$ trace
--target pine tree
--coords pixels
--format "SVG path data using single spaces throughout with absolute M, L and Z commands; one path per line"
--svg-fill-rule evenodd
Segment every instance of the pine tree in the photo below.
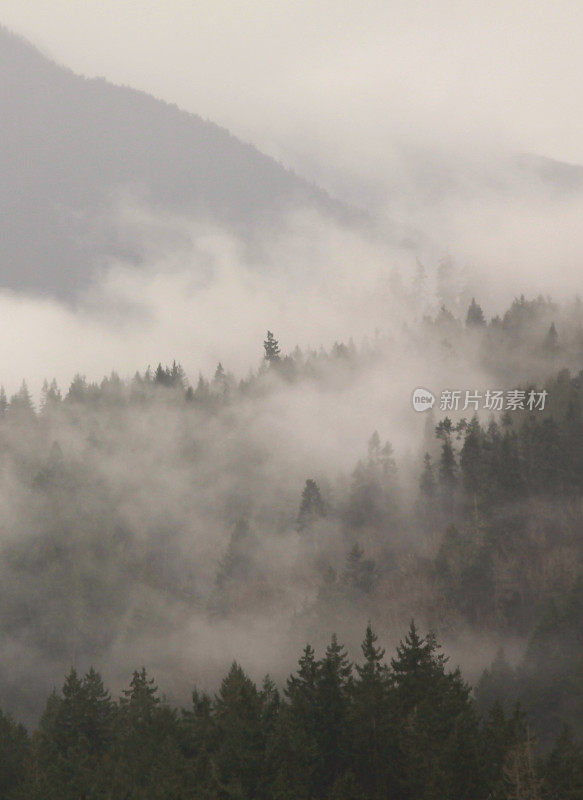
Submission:
M 370 464 L 377 465 L 380 460 L 381 442 L 380 437 L 376 429 L 371 436 L 368 443 L 368 460 Z
M 88 673 L 83 677 L 81 685 L 82 723 L 78 728 L 79 734 L 84 737 L 90 754 L 100 756 L 106 753 L 112 743 L 114 719 L 114 707 L 109 693 L 104 687 L 101 676 L 91 667 Z
M 392 756 L 391 749 L 388 708 L 389 694 L 388 667 L 383 662 L 385 651 L 377 646 L 377 637 L 369 623 L 366 628 L 365 637 L 361 647 L 364 659 L 363 665 L 355 665 L 356 675 L 352 690 L 351 721 L 353 739 L 352 750 L 354 761 L 354 771 L 366 796 L 372 799 L 386 797 L 389 791 L 389 764 Z
M 326 511 L 319 487 L 315 480 L 311 479 L 307 479 L 302 494 L 301 502 L 296 522 L 296 527 L 299 532 L 305 531 L 311 528 L 316 521 L 326 516 Z
M 260 723 L 262 732 L 264 753 L 258 784 L 257 793 L 259 797 L 270 797 L 272 788 L 276 783 L 281 772 L 281 757 L 279 751 L 282 705 L 282 701 L 279 691 L 270 676 L 265 675 L 259 695 L 261 706 L 261 719 Z
M 160 699 L 154 679 L 148 678 L 147 671 L 143 668 L 133 673 L 129 688 L 124 691 L 119 702 L 116 729 L 116 740 L 113 749 L 115 760 L 112 766 L 111 797 L 138 797 L 146 799 L 173 796 L 179 797 L 184 788 L 180 788 L 184 778 L 183 760 L 180 750 L 179 722 L 176 712 Z
M 88 394 L 88 385 L 85 376 L 78 373 L 74 377 L 71 383 L 65 399 L 70 403 L 81 403 L 87 400 Z
M 300 657 L 297 672 L 288 678 L 284 692 L 287 703 L 281 707 L 277 735 L 273 737 L 269 754 L 269 764 L 273 765 L 272 770 L 275 777 L 273 787 L 279 797 L 301 798 L 315 796 L 318 777 L 319 719 L 316 701 L 319 667 L 313 648 L 308 643 Z
M 195 688 L 192 693 L 192 708 L 182 712 L 183 750 L 188 763 L 188 771 L 189 783 L 199 791 L 202 797 L 212 797 L 218 795 L 220 788 L 214 759 L 218 746 L 218 731 L 213 715 L 213 705 L 210 695 Z
M 213 388 L 220 396 L 224 398 L 227 396 L 229 389 L 229 384 L 227 376 L 221 363 L 219 362 L 215 371 L 213 382 Z
M 446 672 L 447 659 L 439 652 L 439 646 L 433 633 L 421 638 L 412 621 L 408 634 L 398 647 L 396 657 L 391 660 L 391 706 L 394 714 L 393 723 L 400 752 L 397 762 L 398 773 L 397 779 L 416 800 L 443 797 L 481 798 L 485 795 L 480 765 L 479 730 L 478 719 L 471 701 L 468 686 L 464 683 L 458 670 Z
M 266 675 L 263 680 L 261 690 L 259 694 L 261 705 L 262 728 L 265 735 L 268 736 L 272 733 L 276 725 L 280 706 L 280 695 L 276 685 L 269 675 Z
M 216 762 L 221 785 L 225 788 L 228 797 L 252 798 L 256 796 L 256 790 L 259 782 L 265 747 L 265 740 L 261 725 L 262 711 L 262 700 L 255 686 L 235 661 L 228 674 L 223 680 L 214 704 L 214 716 L 217 727 L 218 743 Z
M 339 644 L 335 633 L 319 666 L 317 677 L 315 704 L 317 712 L 318 748 L 317 791 L 323 794 L 332 787 L 342 772 L 348 756 L 350 737 L 348 728 L 349 720 L 349 706 L 352 683 L 352 666 L 343 646 Z
M 44 380 L 41 392 L 41 399 L 40 410 L 42 414 L 48 413 L 62 402 L 62 397 L 55 378 L 53 378 L 49 386 L 48 380 Z
M 158 689 L 153 678 L 148 678 L 146 670 L 144 667 L 134 671 L 128 689 L 123 690 L 123 695 L 120 702 L 120 706 L 125 715 L 132 725 L 138 726 L 148 722 L 153 718 L 155 710 L 159 703 Z
M 170 385 L 174 388 L 183 391 L 185 390 L 187 382 L 184 370 L 182 366 L 174 360 L 169 371 Z
M 264 358 L 266 362 L 271 365 L 280 361 L 281 353 L 278 340 L 276 339 L 271 331 L 267 331 L 267 337 L 264 343 Z
M 98 768 L 99 764 L 91 750 L 87 735 L 88 709 L 87 698 L 83 683 L 75 669 L 71 669 L 65 679 L 60 696 L 55 693 L 50 697 L 40 722 L 38 739 L 35 743 L 35 757 L 37 777 L 37 786 L 42 797 L 73 800 L 96 791 L 102 779 Z
M 19 391 L 11 397 L 7 410 L 11 417 L 26 424 L 35 418 L 34 406 L 32 400 L 26 381 L 23 380 Z
M 306 727 L 314 729 L 314 707 L 318 673 L 318 666 L 313 648 L 307 644 L 299 660 L 297 673 L 289 677 L 287 682 L 286 695 L 293 711 L 301 720 Z
M 482 309 L 476 302 L 473 297 L 467 312 L 466 321 L 466 327 L 483 327 L 486 323 Z

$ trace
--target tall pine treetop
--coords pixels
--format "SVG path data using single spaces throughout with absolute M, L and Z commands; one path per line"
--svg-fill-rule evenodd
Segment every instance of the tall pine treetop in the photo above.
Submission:
M 281 352 L 279 347 L 279 343 L 272 332 L 268 330 L 267 333 L 267 337 L 263 344 L 265 353 L 263 358 L 269 363 L 271 363 L 279 361 L 281 357 Z

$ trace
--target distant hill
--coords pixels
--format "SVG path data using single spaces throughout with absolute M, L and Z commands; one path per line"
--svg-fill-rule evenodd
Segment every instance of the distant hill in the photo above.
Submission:
M 477 208 L 493 199 L 563 200 L 583 193 L 583 168 L 523 153 L 492 157 L 478 149 L 470 153 L 403 147 L 390 175 L 379 168 L 371 185 L 358 186 L 338 168 L 334 174 L 318 171 L 326 185 L 349 185 L 345 195 L 368 207 L 365 214 L 336 199 L 215 124 L 136 90 L 112 85 L 103 79 L 86 79 L 55 63 L 25 40 L 0 26 L 0 287 L 72 298 L 113 259 L 120 258 L 138 265 L 153 251 L 160 254 L 183 241 L 166 221 L 172 213 L 231 230 L 252 246 L 261 241 L 264 233 L 279 229 L 288 210 L 309 206 L 343 224 L 351 223 L 387 243 L 405 248 L 432 262 L 448 248 L 447 217 L 451 204 Z M 155 222 L 120 215 L 119 210 L 135 202 L 152 211 Z M 426 219 L 436 216 L 445 227 L 432 230 Z
M 103 79 L 85 79 L 51 61 L 23 39 L 0 27 L 0 287 L 70 296 L 86 284 L 110 257 L 121 257 L 139 263 L 145 252 L 139 232 L 120 224 L 115 210 L 121 198 L 135 198 L 156 210 L 196 215 L 197 219 L 223 224 L 249 236 L 279 223 L 285 212 L 299 205 L 308 205 L 339 218 L 350 217 L 351 212 L 323 192 L 222 128 L 139 91 L 110 84 Z

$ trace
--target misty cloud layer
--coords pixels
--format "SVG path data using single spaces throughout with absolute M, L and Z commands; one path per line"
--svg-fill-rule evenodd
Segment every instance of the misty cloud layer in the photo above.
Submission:
M 478 632 L 437 583 L 435 564 L 453 514 L 420 512 L 419 481 L 425 452 L 437 463 L 443 448 L 434 431 L 442 413 L 416 414 L 410 406 L 413 388 L 487 390 L 547 385 L 561 369 L 582 370 L 583 320 L 579 291 L 583 170 L 551 159 L 583 158 L 572 132 L 580 126 L 572 94 L 583 73 L 572 33 L 581 22 L 581 11 L 561 2 L 546 10 L 521 2 L 509 5 L 377 3 L 265 4 L 128 4 L 20 4 L 0 3 L 0 18 L 76 70 L 130 84 L 214 120 L 297 170 L 301 180 L 226 132 L 136 93 L 58 73 L 66 110 L 79 110 L 69 98 L 82 98 L 95 149 L 83 150 L 89 132 L 82 127 L 65 148 L 50 92 L 44 110 L 29 101 L 17 63 L 7 108 L 29 110 L 38 140 L 55 148 L 32 164 L 16 125 L 12 140 L 20 159 L 4 162 L 18 180 L 0 199 L 14 214 L 14 273 L 27 276 L 26 291 L 0 290 L 0 379 L 10 402 L 0 426 L 0 580 L 3 596 L 2 704 L 32 721 L 47 692 L 72 663 L 82 671 L 95 663 L 115 692 L 142 662 L 180 702 L 195 682 L 212 690 L 234 657 L 258 680 L 267 668 L 280 682 L 307 639 L 320 647 L 334 629 L 354 653 L 369 618 L 392 647 L 412 616 L 441 629 L 449 651 L 474 679 L 502 642 L 517 661 L 525 645 L 524 627 L 490 621 Z M 298 512 L 307 480 L 316 481 L 327 512 L 302 536 Z M 484 528 L 460 489 L 461 549 L 470 530 L 481 553 Z M 544 540 L 527 502 L 518 501 L 503 513 L 524 515 L 524 539 Z M 383 513 L 355 522 L 354 506 L 373 507 L 366 481 L 373 475 Z M 370 584 L 358 595 L 345 577 L 352 552 Z M 273 368 L 263 360 L 266 331 L 278 338 L 284 359 Z M 65 231 L 40 282 L 43 248 L 62 223 Z M 536 509 L 551 528 L 560 515 L 559 505 L 543 497 Z M 556 555 L 560 575 L 576 562 L 570 542 Z M 475 328 L 465 320 L 473 297 L 487 316 Z M 185 383 L 164 384 L 174 360 L 184 367 Z M 45 381 L 55 380 L 64 399 L 47 404 Z M 15 256 L 31 244 L 25 230 L 41 232 L 28 259 Z M 35 73 L 37 98 L 43 96 L 45 61 Z M 93 130 L 96 97 L 109 109 Z M 358 208 L 338 204 L 313 182 Z M 135 161 L 138 119 L 145 129 Z M 112 171 L 106 182 L 94 154 Z M 56 123 L 51 140 L 45 139 L 47 119 Z M 38 414 L 27 406 L 25 379 Z M 460 456 L 462 430 L 458 428 L 454 458 Z
M 581 93 L 582 68 L 578 33 L 582 26 L 581 9 L 574 3 L 515 2 L 482 4 L 470 0 L 454 3 L 444 0 L 427 4 L 371 0 L 355 5 L 326 0 L 315 7 L 309 2 L 250 3 L 243 6 L 229 1 L 192 4 L 176 0 L 164 4 L 99 2 L 76 4 L 57 2 L 14 3 L 7 0 L 0 4 L 1 20 L 50 52 L 57 60 L 86 75 L 103 75 L 114 82 L 135 86 L 215 121 L 333 191 L 343 186 L 355 196 L 358 183 L 373 184 L 389 179 L 402 145 L 475 151 L 485 145 L 536 153 L 571 162 L 582 162 L 580 109 L 573 99 Z
M 334 628 L 355 649 L 367 616 L 373 617 L 391 642 L 401 634 L 401 619 L 429 614 L 432 591 L 421 574 L 410 574 L 412 553 L 425 547 L 414 530 L 395 523 L 382 545 L 366 530 L 357 537 L 369 557 L 402 560 L 402 578 L 391 577 L 370 606 L 319 611 L 318 596 L 323 578 L 318 558 L 340 574 L 353 539 L 333 519 L 320 522 L 314 545 L 297 534 L 296 519 L 305 479 L 316 478 L 332 508 L 346 501 L 354 470 L 374 430 L 394 447 L 403 512 L 415 506 L 423 451 L 427 444 L 427 418 L 411 411 L 411 391 L 420 384 L 435 390 L 509 386 L 552 374 L 554 363 L 539 351 L 552 320 L 577 364 L 577 315 L 570 321 L 569 308 L 550 307 L 524 337 L 531 347 L 497 359 L 460 321 L 421 322 L 445 301 L 463 321 L 470 297 L 461 267 L 430 269 L 423 283 L 409 251 L 390 250 L 307 212 L 289 219 L 286 232 L 263 243 L 268 263 L 249 261 L 248 247 L 224 232 L 166 219 L 166 225 L 183 226 L 182 240 L 191 244 L 142 268 L 117 263 L 77 306 L 7 294 L 2 297 L 2 316 L 10 333 L 3 341 L 3 378 L 10 396 L 25 377 L 37 398 L 42 380 L 56 378 L 64 395 L 76 372 L 98 382 L 113 369 L 125 379 L 150 366 L 180 361 L 194 387 L 200 370 L 211 379 L 219 360 L 237 383 L 260 364 L 266 328 L 275 329 L 284 354 L 314 348 L 314 375 L 291 384 L 267 377 L 264 389 L 211 413 L 170 393 L 145 406 L 118 404 L 114 378 L 105 404 L 64 404 L 34 424 L 11 417 L 3 443 L 4 587 L 16 628 L 10 630 L 2 672 L 10 699 L 24 715 L 34 715 L 36 696 L 19 696 L 15 685 L 23 669 L 37 678 L 40 694 L 73 663 L 84 669 L 96 662 L 116 688 L 140 659 L 180 699 L 194 681 L 214 688 L 213 678 L 236 656 L 256 678 L 267 667 L 279 679 L 306 638 L 320 645 Z M 212 610 L 222 602 L 215 580 L 236 522 L 247 518 L 257 545 L 254 580 L 240 585 L 227 615 Z M 478 659 L 462 626 L 450 649 L 473 676 L 493 655 L 501 637 L 485 638 Z M 331 360 L 320 349 L 353 339 L 360 354 L 354 366 Z M 512 635 L 503 638 L 511 654 L 521 647 Z M 147 213 L 134 207 L 123 212 L 147 220 Z

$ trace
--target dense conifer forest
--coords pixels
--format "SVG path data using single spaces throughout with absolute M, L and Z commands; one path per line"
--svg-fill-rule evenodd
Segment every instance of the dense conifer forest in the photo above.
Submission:
M 226 0 L 78 3 L 0 0 L 0 755 L 0 800 L 583 800 L 583 302 L 580 296 L 583 201 L 583 94 L 583 4 L 570 2 L 307 2 L 234 3 Z
M 191 383 L 179 363 L 148 368 L 128 380 L 113 374 L 96 384 L 77 374 L 66 391 L 47 379 L 37 404 L 25 384 L 9 398 L 0 392 L 0 455 L 2 503 L 0 622 L 5 647 L 0 663 L 0 796 L 8 798 L 382 798 L 553 798 L 567 800 L 583 797 L 583 308 L 541 298 L 516 300 L 503 316 L 487 320 L 475 299 L 460 313 L 442 309 L 403 329 L 399 341 L 377 334 L 363 343 L 336 343 L 330 350 L 288 351 L 271 330 L 258 346 L 259 368 L 241 379 L 222 364 Z M 357 398 L 374 397 L 376 376 L 392 369 L 395 350 L 437 365 L 450 382 L 474 369 L 464 383 L 431 385 L 438 401 L 422 415 L 408 407 L 403 442 L 387 442 L 383 417 L 371 402 L 367 435 L 358 446 L 354 432 L 325 420 L 339 401 L 357 411 Z M 522 403 L 480 410 L 439 402 L 451 390 L 522 392 Z M 545 408 L 528 407 L 529 392 L 545 393 Z M 114 701 L 101 675 L 120 697 Z M 406 401 L 414 385 L 402 385 Z
M 8 715 L 0 715 L 0 782 L 3 798 L 73 800 L 81 798 L 199 798 L 203 799 L 234 798 L 334 798 L 338 800 L 460 798 L 545 798 L 576 800 L 583 791 L 583 750 L 566 726 L 546 754 L 540 755 L 532 731 L 519 704 L 508 710 L 497 701 L 483 717 L 459 671 L 450 669 L 433 633 L 422 636 L 413 623 L 391 659 L 386 657 L 371 626 L 367 626 L 358 663 L 352 664 L 334 634 L 321 658 L 306 644 L 295 670 L 279 690 L 267 674 L 259 689 L 235 661 L 213 695 L 194 689 L 189 707 L 177 709 L 168 704 L 145 669 L 136 670 L 119 699 L 114 701 L 93 667 L 83 677 L 71 668 L 60 691 L 51 693 L 33 737 Z

